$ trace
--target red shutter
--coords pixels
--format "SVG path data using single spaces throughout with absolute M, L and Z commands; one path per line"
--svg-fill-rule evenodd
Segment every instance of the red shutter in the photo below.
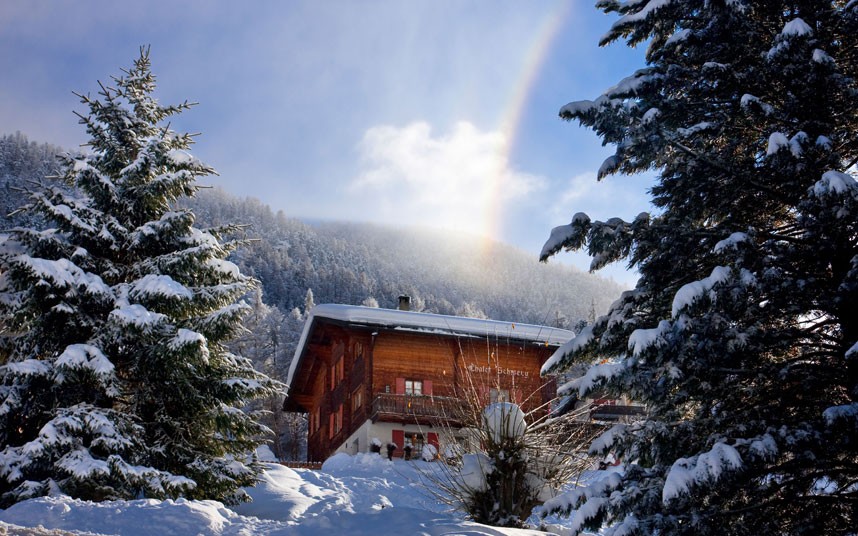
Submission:
M 399 394 L 400 395 L 405 394 L 405 378 L 396 378 L 395 381 L 395 394 Z
M 404 434 L 404 430 L 392 430 L 392 442 L 397 445 L 398 449 L 404 448 L 405 437 Z
M 424 380 L 423 385 L 423 394 L 428 396 L 432 396 L 433 394 L 433 382 L 430 380 Z
M 333 413 L 329 415 L 329 438 L 333 438 L 334 436 L 334 419 L 335 417 Z
M 439 449 L 439 445 L 438 434 L 436 433 L 430 432 L 427 434 L 428 438 L 427 441 L 437 449 Z

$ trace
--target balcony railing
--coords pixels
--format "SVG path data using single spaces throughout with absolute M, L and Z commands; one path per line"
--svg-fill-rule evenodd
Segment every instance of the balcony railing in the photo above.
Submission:
M 428 422 L 435 420 L 453 423 L 459 420 L 465 411 L 466 404 L 463 400 L 450 397 L 401 395 L 384 393 L 377 395 L 373 402 L 372 409 L 372 420 L 404 420 L 404 419 Z
M 614 402 L 612 403 L 598 403 L 593 405 L 590 411 L 590 419 L 597 420 L 616 421 L 621 420 L 634 419 L 642 416 L 646 414 L 646 407 L 636 404 L 619 404 Z

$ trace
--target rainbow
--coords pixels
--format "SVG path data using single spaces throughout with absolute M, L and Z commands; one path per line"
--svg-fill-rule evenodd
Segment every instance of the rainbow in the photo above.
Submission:
M 499 161 L 503 166 L 508 165 L 511 153 L 515 145 L 523 114 L 534 86 L 557 37 L 569 18 L 573 10 L 573 1 L 559 2 L 558 7 L 546 15 L 527 51 L 524 57 L 523 66 L 500 117 L 498 128 L 504 138 Z M 501 181 L 497 179 L 490 182 L 492 186 L 485 199 L 485 216 L 483 236 L 502 239 L 503 223 Z M 488 250 L 488 238 L 484 248 Z M 503 170 L 497 170 L 499 175 Z

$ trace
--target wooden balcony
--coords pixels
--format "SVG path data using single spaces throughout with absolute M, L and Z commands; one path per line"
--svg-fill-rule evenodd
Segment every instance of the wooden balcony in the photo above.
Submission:
M 373 422 L 381 421 L 426 424 L 446 424 L 456 426 L 464 413 L 466 405 L 465 400 L 449 397 L 400 395 L 383 393 L 377 395 L 373 401 L 371 418 Z

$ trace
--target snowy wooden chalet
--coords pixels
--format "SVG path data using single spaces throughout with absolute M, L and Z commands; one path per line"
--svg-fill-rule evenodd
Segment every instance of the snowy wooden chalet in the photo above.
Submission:
M 415 455 L 419 455 L 424 444 L 438 444 L 458 440 L 449 433 L 458 428 L 464 399 L 476 396 L 482 405 L 494 401 L 514 401 L 527 410 L 542 406 L 555 396 L 556 386 L 539 375 L 540 367 L 557 348 L 572 337 L 572 332 L 556 328 L 415 312 L 341 305 L 319 305 L 314 308 L 307 320 L 287 378 L 288 394 L 283 410 L 307 413 L 309 417 L 308 461 L 322 461 L 336 452 L 368 452 L 373 441 L 397 444 L 396 456 L 402 456 L 405 444 L 412 444 Z

